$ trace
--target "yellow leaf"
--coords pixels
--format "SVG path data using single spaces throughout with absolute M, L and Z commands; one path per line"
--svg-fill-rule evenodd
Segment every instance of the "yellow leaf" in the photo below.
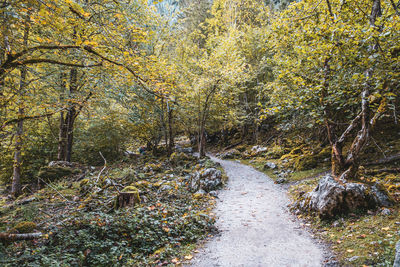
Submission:
M 184 257 L 186 260 L 190 260 L 194 257 L 192 255 L 188 255 Z

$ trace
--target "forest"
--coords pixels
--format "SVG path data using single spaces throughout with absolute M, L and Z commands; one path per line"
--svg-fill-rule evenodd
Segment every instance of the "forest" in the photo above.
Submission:
M 254 208 L 258 212 L 265 207 L 274 207 L 285 225 L 293 219 L 310 239 L 322 243 L 321 255 L 305 263 L 300 261 L 285 266 L 400 266 L 400 0 L 97 0 L 0 0 L 0 266 L 236 266 L 223 253 L 219 263 L 202 261 L 228 249 L 229 242 L 216 241 L 214 237 L 228 238 L 230 234 L 220 230 L 225 203 L 238 203 L 244 215 Z M 283 266 L 285 262 L 251 262 L 255 258 L 243 252 L 242 258 L 235 259 L 237 266 Z M 255 195 L 273 192 L 265 203 L 247 205 Z M 264 178 L 268 191 L 251 187 L 255 176 Z M 290 205 L 275 206 L 271 196 L 276 193 Z M 243 179 L 247 179 L 238 195 L 228 194 Z M 261 250 L 259 254 L 286 254 L 274 245 L 270 252 Z M 263 227 L 280 227 L 280 222 L 265 222 Z M 245 233 L 250 226 L 246 225 L 234 231 Z M 201 249 L 211 247 L 210 257 Z M 260 216 L 249 213 L 248 218 Z

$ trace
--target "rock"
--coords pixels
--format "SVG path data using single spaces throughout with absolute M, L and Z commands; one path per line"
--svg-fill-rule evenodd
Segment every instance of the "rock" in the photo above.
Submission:
M 385 208 L 384 207 L 381 211 L 381 214 L 387 216 L 391 215 L 391 211 L 389 209 Z
M 222 172 L 214 168 L 209 168 L 200 172 L 196 172 L 192 177 L 189 185 L 191 189 L 192 192 L 195 192 L 201 189 L 207 192 L 213 191 L 219 188 L 222 184 Z
M 277 185 L 278 184 L 282 184 L 286 182 L 287 180 L 284 178 L 280 178 L 276 180 Z
M 21 222 L 17 224 L 14 228 L 18 233 L 30 233 L 36 229 L 37 225 L 33 222 L 32 222 L 24 221 L 26 222 Z
M 353 262 L 359 259 L 361 257 L 359 256 L 354 256 L 352 257 L 347 259 L 348 262 Z
M 181 165 L 185 164 L 193 158 L 187 154 L 186 154 L 182 152 L 175 152 L 173 153 L 172 153 L 169 159 L 170 162 L 175 165 Z
M 216 191 L 210 191 L 209 194 L 210 195 L 213 197 L 218 198 L 218 192 Z
M 61 178 L 72 175 L 72 174 L 76 174 L 80 172 L 80 170 L 71 168 L 72 167 L 64 167 L 53 165 L 54 166 L 43 167 L 39 169 L 38 175 L 40 178 L 46 182 L 50 182 L 58 180 Z
M 271 169 L 276 169 L 277 167 L 277 165 L 276 164 L 271 162 L 267 162 L 264 166 L 264 170 Z
M 386 191 L 385 187 L 381 184 L 379 183 L 377 183 L 371 187 L 371 191 L 372 191 L 376 202 L 381 203 L 381 206 L 388 207 L 392 206 L 392 202 L 390 199 L 390 198 L 386 192 Z
M 239 151 L 235 149 L 232 149 L 222 153 L 218 153 L 217 156 L 218 157 L 222 159 L 234 159 L 236 157 L 241 156 L 241 155 L 240 151 Z
M 387 206 L 389 199 L 386 193 L 376 188 L 377 192 L 367 185 L 359 183 L 347 183 L 341 184 L 336 181 L 331 175 L 327 175 L 320 180 L 318 186 L 313 191 L 306 194 L 303 199 L 296 204 L 300 210 L 308 212 L 308 211 L 317 213 L 321 218 L 326 219 L 332 218 L 337 215 L 345 214 L 359 210 L 375 209 L 378 207 Z
M 261 153 L 266 152 L 268 149 L 265 147 L 264 147 L 257 145 L 258 146 L 253 146 L 251 150 L 252 151 L 252 155 L 257 155 Z
M 394 267 L 400 267 L 400 241 L 398 241 L 396 245 L 395 260 L 393 266 Z
M 78 163 L 63 161 L 51 161 L 48 165 L 48 167 L 54 167 L 75 168 L 79 167 L 79 164 Z
M 189 155 L 193 154 L 193 149 L 192 147 L 188 147 L 184 148 L 179 145 L 176 145 L 175 148 L 176 151 L 179 152 L 187 154 L 191 154 Z

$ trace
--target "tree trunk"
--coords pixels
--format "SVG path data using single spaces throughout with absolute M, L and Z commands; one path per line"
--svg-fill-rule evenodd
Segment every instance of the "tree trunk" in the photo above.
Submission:
M 18 234 L 4 233 L 0 233 L 0 241 L 4 241 L 8 242 L 22 240 L 30 240 L 40 238 L 44 235 L 41 233 L 30 233 Z
M 173 124 L 173 110 L 167 103 L 168 115 L 168 125 L 169 127 L 168 132 L 169 140 L 168 147 L 167 152 L 168 150 L 168 155 L 171 155 L 174 148 L 174 141 Z
M 332 147 L 332 173 L 335 178 L 343 182 L 351 179 L 355 179 L 360 165 L 359 159 L 363 148 L 368 141 L 373 126 L 380 114 L 381 106 L 371 120 L 371 113 L 369 105 L 369 98 L 372 85 L 370 84 L 373 77 L 373 66 L 366 71 L 367 82 L 361 95 L 361 112 L 350 124 L 340 137 L 337 136 L 335 126 L 331 123 L 332 114 L 328 105 L 323 104 L 324 108 L 328 138 Z M 381 16 L 381 4 L 380 0 L 374 0 L 370 17 L 370 26 L 374 28 L 377 17 Z M 361 124 L 361 128 L 354 139 L 345 158 L 343 154 L 343 146 L 347 137 L 359 124 Z M 329 85 L 330 71 L 329 65 L 330 57 L 325 62 L 325 74 L 323 90 L 321 99 L 324 99 L 327 94 L 327 89 Z M 376 51 L 378 48 L 378 44 L 371 46 L 371 53 Z M 330 8 L 330 12 L 332 16 L 332 11 Z
M 163 133 L 165 145 L 165 147 L 168 151 L 168 135 L 167 128 L 165 120 L 165 116 L 164 115 L 165 109 L 164 98 L 162 98 L 161 101 L 161 111 L 160 118 L 162 126 Z
M 21 194 L 21 173 L 22 157 L 21 159 L 22 154 L 23 136 L 24 132 L 23 127 L 23 119 L 17 123 L 15 145 L 13 168 L 12 185 L 11 193 L 15 198 Z M 22 118 L 25 114 L 23 100 L 24 91 L 26 86 L 27 67 L 22 65 L 21 70 L 19 90 L 18 97 L 19 95 L 19 101 L 18 116 Z M 28 41 L 30 26 L 29 24 L 31 11 L 29 11 L 25 19 L 25 28 L 24 32 L 23 41 L 24 48 L 27 48 L 28 44 Z
M 66 155 L 65 160 L 69 162 L 71 162 L 72 154 L 73 142 L 73 138 L 74 124 L 76 116 L 76 109 L 75 104 L 72 103 L 68 109 L 67 115 L 66 116 L 67 134 Z M 77 76 L 78 72 L 76 68 L 72 68 L 70 72 L 70 79 L 69 92 L 70 98 L 73 97 L 77 89 Z
M 201 158 L 206 156 L 206 148 L 205 150 L 206 144 L 205 127 L 204 122 L 201 122 L 200 130 L 199 135 L 199 157 Z
M 60 113 L 59 131 L 58 142 L 58 149 L 57 160 L 60 161 L 65 161 L 66 159 L 66 154 L 67 134 L 67 124 L 64 112 L 62 110 Z M 65 79 L 66 79 L 64 71 L 63 73 L 62 71 L 60 76 L 61 82 L 61 93 L 60 102 L 63 102 L 63 95 L 66 91 L 66 83 Z

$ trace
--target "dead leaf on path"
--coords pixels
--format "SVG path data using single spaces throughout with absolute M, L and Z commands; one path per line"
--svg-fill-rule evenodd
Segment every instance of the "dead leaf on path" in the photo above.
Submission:
M 194 257 L 192 255 L 188 255 L 184 257 L 186 260 L 190 260 Z
M 354 252 L 354 250 L 350 249 L 348 249 L 347 252 L 350 253 Z
M 241 195 L 245 195 L 249 192 L 242 192 Z

